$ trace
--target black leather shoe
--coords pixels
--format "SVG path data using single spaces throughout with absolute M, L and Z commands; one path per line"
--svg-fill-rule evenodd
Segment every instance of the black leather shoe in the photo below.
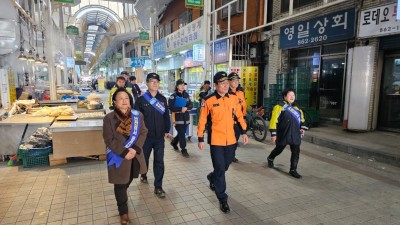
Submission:
M 289 174 L 294 177 L 298 179 L 300 179 L 302 176 L 299 174 L 298 174 L 296 170 L 290 170 Z
M 148 183 L 147 176 L 145 175 L 141 175 L 140 180 L 142 183 Z
M 183 149 L 181 152 L 184 157 L 188 158 L 189 156 L 189 155 L 186 149 Z
M 215 191 L 215 186 L 212 180 L 212 173 L 209 173 L 207 176 L 207 178 L 209 182 L 209 186 L 211 190 Z
M 178 144 L 173 144 L 172 142 L 170 143 L 174 150 L 178 151 L 179 149 L 177 145 Z
M 234 159 L 231 161 L 237 163 L 238 161 L 238 160 L 235 156 Z
M 165 194 L 166 194 L 164 190 L 161 188 L 155 188 L 154 192 L 157 196 L 157 197 L 161 198 L 165 198 Z
M 274 163 L 272 159 L 268 158 L 267 159 L 268 167 L 271 168 L 275 167 L 274 166 Z
M 220 207 L 221 211 L 225 213 L 229 213 L 230 212 L 230 208 L 227 202 L 220 202 Z

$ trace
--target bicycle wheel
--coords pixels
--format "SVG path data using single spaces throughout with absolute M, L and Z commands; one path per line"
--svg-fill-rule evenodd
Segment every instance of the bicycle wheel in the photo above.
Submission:
M 252 126 L 251 126 L 253 137 L 254 135 L 255 140 L 260 141 L 260 142 L 264 141 L 267 135 L 267 126 L 265 121 L 262 117 L 258 116 L 257 116 L 255 117 L 254 117 L 252 121 L 251 120 Z

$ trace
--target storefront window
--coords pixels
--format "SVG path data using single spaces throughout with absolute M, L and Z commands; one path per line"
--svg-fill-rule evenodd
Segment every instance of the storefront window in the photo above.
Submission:
M 313 120 L 319 121 L 319 117 L 329 120 L 340 121 L 342 117 L 344 81 L 347 43 L 340 43 L 338 44 L 332 44 L 304 49 L 296 49 L 290 51 L 290 66 L 288 76 L 288 81 L 285 86 L 293 88 L 297 91 L 296 101 L 303 109 L 314 112 L 317 111 L 314 116 Z
M 379 123 L 380 127 L 386 129 L 400 131 L 400 53 L 393 55 L 385 57 L 384 67 L 384 71 L 382 79 L 381 97 L 380 104 Z

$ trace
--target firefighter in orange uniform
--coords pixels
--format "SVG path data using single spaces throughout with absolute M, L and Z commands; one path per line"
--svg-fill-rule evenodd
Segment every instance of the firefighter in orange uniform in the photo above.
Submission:
M 248 139 L 246 132 L 246 123 L 244 120 L 242 111 L 237 96 L 228 93 L 229 87 L 228 77 L 226 72 L 217 72 L 213 79 L 215 87 L 215 92 L 205 98 L 205 101 L 201 103 L 200 116 L 198 126 L 198 146 L 200 150 L 203 150 L 205 146 L 204 139 L 204 130 L 208 119 L 209 125 L 207 129 L 208 135 L 208 142 L 210 145 L 210 151 L 214 170 L 206 176 L 210 183 L 210 188 L 215 191 L 217 197 L 220 203 L 220 209 L 225 213 L 231 211 L 227 202 L 228 196 L 225 192 L 226 188 L 225 173 L 228 169 L 235 155 L 235 150 L 237 145 L 237 141 L 235 137 L 234 125 L 236 120 L 238 121 L 243 129 L 242 134 L 243 143 L 247 145 Z
M 229 84 L 230 86 L 229 90 L 229 94 L 232 94 L 237 96 L 239 100 L 239 104 L 244 117 L 245 119 L 247 115 L 247 112 L 246 107 L 247 107 L 245 99 L 244 90 L 239 84 L 239 80 L 240 78 L 238 74 L 233 72 L 228 75 Z M 237 142 L 243 130 L 239 123 L 236 120 L 235 122 L 234 129 Z M 238 158 L 234 157 L 232 162 L 238 162 Z

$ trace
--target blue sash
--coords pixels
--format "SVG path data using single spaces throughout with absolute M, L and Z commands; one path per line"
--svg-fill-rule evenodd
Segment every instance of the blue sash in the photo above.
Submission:
M 286 103 L 283 107 L 286 111 L 290 113 L 296 120 L 299 126 L 300 126 L 301 122 L 301 114 L 299 110 L 297 110 L 293 107 L 287 104 Z
M 131 111 L 132 117 L 131 115 L 132 121 L 132 126 L 129 138 L 128 139 L 124 144 L 124 148 L 129 148 L 133 146 L 137 141 L 139 136 L 140 128 L 140 116 L 138 111 L 132 109 Z M 108 167 L 109 167 L 115 164 L 116 168 L 119 168 L 124 158 L 123 158 L 118 154 L 114 152 L 109 148 L 107 146 L 107 163 Z
M 145 100 L 151 104 L 161 115 L 163 115 L 166 109 L 164 105 L 157 99 L 156 98 L 151 96 L 151 95 L 148 91 L 143 95 L 145 99 Z

